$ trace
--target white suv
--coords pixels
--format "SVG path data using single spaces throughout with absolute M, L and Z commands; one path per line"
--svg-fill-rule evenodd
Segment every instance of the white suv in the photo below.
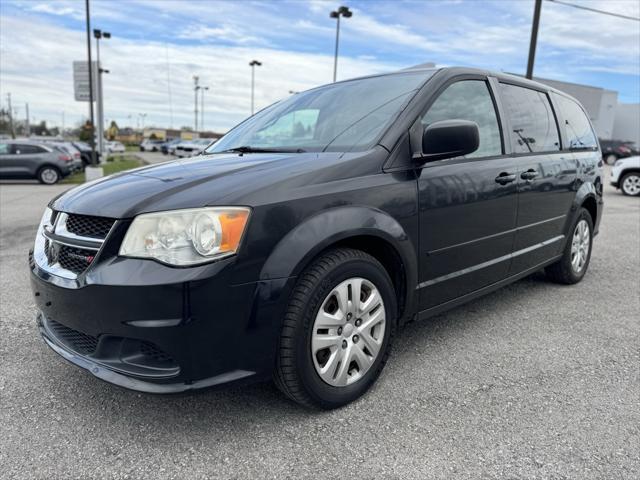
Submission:
M 610 183 L 615 187 L 622 190 L 623 194 L 631 196 L 640 196 L 640 156 L 634 156 L 630 157 L 624 158 L 617 160 L 612 168 L 611 173 Z

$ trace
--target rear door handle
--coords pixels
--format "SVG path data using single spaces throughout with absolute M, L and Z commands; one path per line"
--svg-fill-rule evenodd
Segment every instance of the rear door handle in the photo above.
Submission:
M 505 185 L 512 182 L 516 180 L 516 175 L 511 173 L 505 172 L 501 172 L 495 179 L 496 182 L 502 185 Z
M 535 169 L 531 168 L 531 169 L 521 173 L 521 179 L 526 180 L 533 180 L 538 174 L 538 173 Z

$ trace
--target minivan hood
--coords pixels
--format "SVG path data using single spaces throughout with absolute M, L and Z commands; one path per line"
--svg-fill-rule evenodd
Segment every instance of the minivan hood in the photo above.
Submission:
M 71 213 L 119 218 L 130 218 L 140 213 L 225 204 L 219 202 L 226 201 L 228 205 L 244 205 L 242 197 L 252 190 L 259 189 L 295 175 L 301 175 L 338 161 L 342 153 L 267 153 L 253 154 L 223 154 L 200 156 L 148 166 L 102 178 L 71 189 L 54 200 L 51 205 L 54 209 Z

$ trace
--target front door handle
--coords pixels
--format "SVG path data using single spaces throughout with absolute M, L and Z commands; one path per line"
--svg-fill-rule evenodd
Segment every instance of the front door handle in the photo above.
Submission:
M 538 174 L 538 173 L 535 169 L 531 168 L 531 169 L 521 173 L 521 178 L 524 180 L 533 180 Z
M 516 180 L 516 175 L 511 173 L 505 172 L 501 172 L 495 179 L 496 182 L 502 185 L 505 185 L 512 182 Z

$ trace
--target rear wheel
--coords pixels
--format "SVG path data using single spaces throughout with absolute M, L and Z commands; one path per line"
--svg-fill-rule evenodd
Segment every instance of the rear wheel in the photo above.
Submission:
M 61 174 L 59 170 L 55 167 L 51 166 L 45 166 L 38 169 L 37 177 L 40 183 L 50 185 L 57 183 L 61 178 Z
M 571 230 L 572 234 L 568 240 L 564 250 L 562 258 L 557 262 L 547 267 L 545 271 L 548 277 L 555 282 L 567 284 L 575 284 L 582 280 L 589 266 L 592 247 L 593 231 L 593 222 L 590 214 L 586 209 L 581 208 Z
M 624 194 L 630 196 L 640 196 L 640 172 L 630 172 L 623 176 L 622 180 L 620 182 L 620 187 L 623 193 Z
M 328 409 L 340 407 L 362 396 L 379 376 L 388 357 L 396 323 L 396 301 L 394 289 L 386 270 L 376 259 L 361 251 L 350 249 L 336 249 L 321 256 L 300 276 L 291 297 L 282 328 L 274 378 L 276 385 L 289 397 L 300 404 L 310 407 Z

